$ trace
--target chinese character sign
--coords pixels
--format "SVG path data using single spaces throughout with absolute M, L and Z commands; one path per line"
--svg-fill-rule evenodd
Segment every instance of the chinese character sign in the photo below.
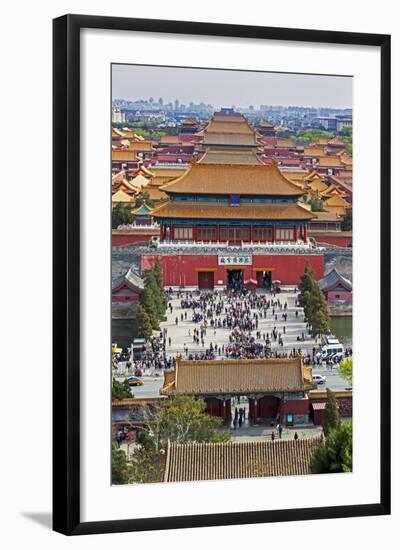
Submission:
M 219 256 L 218 259 L 218 265 L 252 265 L 252 256 Z

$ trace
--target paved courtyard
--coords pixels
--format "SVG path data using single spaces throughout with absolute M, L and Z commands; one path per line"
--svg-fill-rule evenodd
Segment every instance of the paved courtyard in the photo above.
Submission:
M 295 306 L 296 296 L 294 288 L 290 287 L 277 294 L 275 299 L 279 299 L 282 303 L 287 302 L 287 310 L 276 310 L 277 321 L 272 313 L 272 307 L 267 311 L 267 318 L 259 319 L 259 331 L 270 334 L 275 326 L 277 331 L 283 333 L 285 327 L 286 333 L 282 336 L 284 346 L 272 341 L 272 352 L 290 352 L 293 348 L 300 349 L 306 352 L 314 347 L 318 347 L 319 343 L 313 338 L 308 335 L 302 308 Z M 181 300 L 175 296 L 172 300 L 173 312 L 167 311 L 167 320 L 160 325 L 162 329 L 166 328 L 171 339 L 171 345 L 167 345 L 167 356 L 173 356 L 184 353 L 184 344 L 188 349 L 189 353 L 200 353 L 209 347 L 210 343 L 220 346 L 228 344 L 231 328 L 208 328 L 204 340 L 204 347 L 201 343 L 197 345 L 193 343 L 193 328 L 200 328 L 201 323 L 193 323 L 192 318 L 192 309 L 181 309 Z M 288 314 L 286 323 L 282 317 L 283 312 Z M 296 337 L 304 336 L 306 341 L 298 341 Z M 273 298 L 272 294 L 267 293 L 267 298 Z M 180 319 L 187 313 L 187 319 Z M 256 336 L 255 329 L 251 335 Z M 259 313 L 256 308 L 252 312 Z M 258 342 L 263 343 L 262 338 Z M 175 323 L 178 317 L 178 324 Z

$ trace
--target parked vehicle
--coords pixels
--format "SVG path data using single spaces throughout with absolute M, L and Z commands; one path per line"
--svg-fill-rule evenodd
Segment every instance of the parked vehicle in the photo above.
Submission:
M 344 357 L 345 353 L 344 347 L 336 337 L 332 336 L 324 337 L 324 344 L 321 348 L 321 357 L 323 361 L 328 361 L 326 360 L 333 359 L 340 360 Z
M 139 379 L 138 377 L 132 376 L 127 379 L 130 386 L 139 386 L 144 385 L 144 384 L 143 380 Z
M 326 381 L 326 377 L 318 374 L 314 374 L 312 377 L 313 382 L 319 385 L 324 384 Z

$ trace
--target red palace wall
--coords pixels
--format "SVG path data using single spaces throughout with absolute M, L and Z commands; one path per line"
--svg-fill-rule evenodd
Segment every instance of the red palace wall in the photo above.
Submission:
M 144 228 L 143 231 L 130 232 L 126 230 L 112 230 L 112 246 L 122 246 L 126 245 L 143 243 L 144 244 L 148 244 L 152 236 L 159 236 L 159 229 L 152 229 L 154 230 Z
M 284 416 L 289 413 L 296 415 L 302 415 L 304 416 L 309 414 L 309 398 L 300 398 L 298 399 L 288 399 L 284 400 L 281 404 L 280 415 Z
M 340 237 L 342 236 L 328 235 L 321 235 L 321 236 L 310 233 L 310 237 L 313 237 L 317 243 L 322 245 L 325 244 L 330 244 L 341 247 L 348 248 L 352 248 L 352 236 L 346 236 Z
M 141 259 L 141 270 L 151 267 L 158 256 L 162 266 L 165 286 L 198 286 L 198 273 L 210 269 L 214 274 L 214 286 L 225 286 L 227 281 L 227 270 L 222 266 L 218 266 L 218 255 L 180 255 L 144 254 Z M 272 269 L 272 280 L 280 280 L 283 285 L 297 285 L 300 277 L 304 272 L 306 262 L 309 261 L 312 269 L 317 280 L 322 278 L 324 274 L 324 256 L 320 254 L 294 254 L 292 255 L 261 255 L 253 256 L 253 266 L 243 266 L 245 280 L 251 278 L 256 278 L 256 270 L 263 268 Z

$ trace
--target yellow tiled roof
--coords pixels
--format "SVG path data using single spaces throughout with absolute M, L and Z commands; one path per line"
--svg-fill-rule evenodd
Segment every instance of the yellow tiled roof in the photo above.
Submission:
M 210 164 L 198 162 L 190 166 L 183 175 L 167 185 L 163 186 L 163 190 L 169 193 L 222 194 L 261 195 L 289 196 L 294 197 L 299 196 L 303 193 L 296 185 L 284 176 L 275 163 L 270 165 L 230 164 Z
M 112 152 L 112 160 L 115 161 L 133 161 L 137 160 L 137 155 L 135 151 L 129 150 L 117 150 L 113 149 Z
M 234 145 L 256 146 L 257 142 L 255 130 L 250 125 L 245 117 L 239 113 L 230 114 L 214 113 L 208 124 L 198 135 L 203 135 L 203 144 Z
M 328 141 L 328 145 L 334 145 L 339 146 L 339 145 L 344 147 L 345 145 L 343 141 L 339 138 L 337 137 L 335 137 Z
M 316 192 L 321 192 L 325 191 L 328 187 L 321 179 L 317 178 L 316 178 L 311 181 L 310 185 L 309 185 L 312 190 Z
M 327 199 L 324 203 L 324 207 L 327 206 L 341 206 L 348 207 L 351 205 L 340 195 L 333 195 Z
M 341 157 L 332 155 L 333 156 L 320 156 L 319 159 L 319 167 L 342 167 L 342 163 L 340 158 Z
M 166 463 L 164 475 L 164 482 L 175 482 L 250 478 L 271 476 L 304 475 L 310 474 L 310 462 L 313 452 L 324 441 L 321 436 L 295 440 L 291 439 L 234 442 L 214 443 L 188 443 L 182 444 L 172 443 L 167 445 Z
M 190 361 L 178 359 L 173 383 L 169 382 L 160 389 L 160 395 L 167 395 L 174 394 L 199 395 L 257 393 L 291 391 L 301 391 L 313 389 L 315 386 L 312 382 L 311 368 L 303 366 L 302 357 L 282 359 L 200 360 Z
M 211 219 L 237 219 L 260 220 L 306 220 L 314 218 L 315 215 L 296 203 L 280 204 L 243 204 L 233 207 L 228 204 L 191 202 L 168 201 L 168 202 L 152 211 L 152 215 L 156 218 L 188 218 Z M 150 186 L 145 189 L 150 192 Z M 166 188 L 164 186 L 161 191 Z
M 118 202 L 124 202 L 129 203 L 133 202 L 134 198 L 133 200 L 132 197 L 126 193 L 121 189 L 120 188 L 117 192 L 112 195 L 112 201 L 113 203 Z
M 140 173 L 134 177 L 130 182 L 130 183 L 136 187 L 140 188 L 145 187 L 147 186 L 150 180 Z
M 263 165 L 262 161 L 259 159 L 254 151 L 237 151 L 211 150 L 206 151 L 199 161 L 200 163 L 207 164 L 258 164 Z
M 142 140 L 144 141 L 130 141 L 129 148 L 130 151 L 146 152 L 154 150 L 153 149 L 153 145 L 152 141 L 148 141 Z
M 326 155 L 326 147 L 309 146 L 305 146 L 304 149 L 304 155 L 307 156 L 313 156 L 315 157 L 322 156 Z
M 338 187 L 336 184 L 332 183 L 329 187 L 325 187 L 327 188 L 322 192 L 322 195 L 327 196 L 336 194 L 345 197 L 347 197 L 347 193 Z

